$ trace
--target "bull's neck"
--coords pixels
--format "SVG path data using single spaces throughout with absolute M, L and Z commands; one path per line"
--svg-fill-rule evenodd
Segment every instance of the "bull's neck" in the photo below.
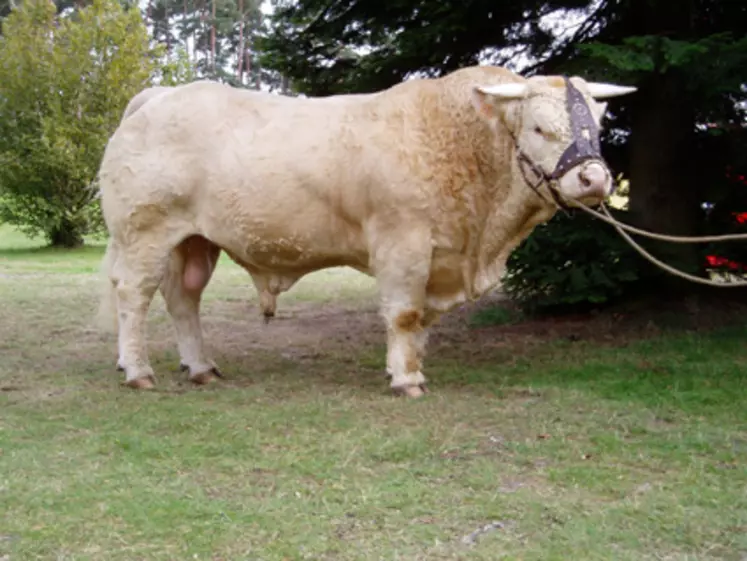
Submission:
M 421 107 L 419 118 L 424 148 L 419 161 L 423 168 L 413 169 L 414 173 L 427 171 L 430 182 L 439 192 L 435 223 L 437 238 L 444 240 L 462 240 L 464 287 L 469 296 L 477 297 L 500 281 L 509 254 L 531 231 L 537 224 L 550 218 L 556 209 L 539 197 L 525 181 L 519 167 L 513 138 L 503 125 L 495 132 L 479 117 L 463 89 L 446 92 L 427 92 L 432 96 Z M 443 220 L 443 214 L 449 214 L 449 220 Z
M 471 285 L 475 296 L 479 296 L 499 284 L 505 272 L 506 263 L 511 253 L 522 241 L 528 237 L 537 225 L 550 219 L 556 213 L 556 208 L 538 195 L 526 181 L 521 171 L 514 143 L 508 131 L 499 130 L 498 147 L 502 165 L 497 168 L 505 170 L 505 175 L 495 178 L 501 188 L 494 192 L 479 238 L 480 239 L 474 261 L 475 268 Z

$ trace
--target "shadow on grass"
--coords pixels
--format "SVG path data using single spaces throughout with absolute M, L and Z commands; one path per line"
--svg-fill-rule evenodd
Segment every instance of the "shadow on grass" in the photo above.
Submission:
M 507 398 L 521 392 L 551 388 L 588 393 L 591 400 L 601 399 L 644 406 L 658 411 L 712 418 L 727 416 L 747 422 L 747 375 L 742 350 L 747 333 L 747 328 L 731 327 L 703 334 L 683 333 L 666 334 L 654 340 L 643 340 L 620 347 L 602 347 L 584 343 L 552 342 L 530 355 L 498 353 L 481 357 L 479 363 L 450 357 L 447 352 L 436 352 L 427 357 L 425 367 L 430 389 L 436 393 L 488 393 L 499 398 Z M 272 388 L 274 381 L 285 392 L 309 388 L 322 393 L 345 391 L 375 395 L 388 392 L 388 381 L 384 374 L 385 348 L 383 344 L 351 347 L 339 352 L 324 350 L 293 355 L 292 351 L 252 350 L 245 359 L 225 354 L 216 356 L 220 364 L 225 365 L 228 380 L 214 387 L 263 385 Z M 175 370 L 175 365 L 161 362 L 157 369 Z M 173 355 L 168 362 L 176 361 Z

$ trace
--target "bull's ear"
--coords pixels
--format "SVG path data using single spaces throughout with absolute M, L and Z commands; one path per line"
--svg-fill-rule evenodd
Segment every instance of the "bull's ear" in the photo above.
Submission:
M 477 86 L 472 89 L 471 96 L 471 100 L 473 105 L 479 114 L 484 118 L 490 120 L 500 117 L 500 108 L 501 102 L 512 100 L 521 99 L 525 97 L 528 90 L 528 85 L 521 83 L 506 83 L 502 84 L 485 86 Z
M 586 84 L 590 96 L 596 99 L 604 99 L 629 94 L 637 91 L 637 88 L 629 86 L 622 86 L 613 84 L 596 82 L 589 82 Z

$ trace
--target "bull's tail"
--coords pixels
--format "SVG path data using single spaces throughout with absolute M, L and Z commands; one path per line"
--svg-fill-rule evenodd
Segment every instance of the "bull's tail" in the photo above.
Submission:
M 105 332 L 116 333 L 118 329 L 116 287 L 113 274 L 118 255 L 118 248 L 114 240 L 110 237 L 101 265 L 101 289 L 99 306 L 96 321 L 98 328 Z

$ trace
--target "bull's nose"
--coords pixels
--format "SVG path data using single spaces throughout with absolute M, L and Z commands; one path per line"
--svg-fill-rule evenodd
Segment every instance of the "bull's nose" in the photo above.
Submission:
M 585 193 L 589 196 L 595 196 L 604 199 L 610 194 L 611 186 L 611 182 L 609 174 L 605 167 L 595 162 L 586 165 L 579 172 L 579 181 L 584 188 Z

